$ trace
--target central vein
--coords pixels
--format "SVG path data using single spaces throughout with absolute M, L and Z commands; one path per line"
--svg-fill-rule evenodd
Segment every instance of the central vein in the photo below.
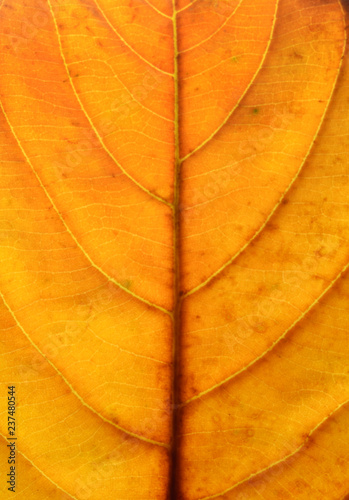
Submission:
M 179 96 L 178 73 L 178 51 L 177 28 L 177 16 L 175 0 L 172 0 L 173 6 L 173 13 L 174 69 L 174 192 L 173 215 L 173 229 L 174 289 L 173 330 L 173 375 L 172 398 L 172 442 L 171 473 L 169 499 L 174 500 L 177 498 L 177 481 L 178 459 L 177 455 L 178 445 L 178 420 L 179 398 L 179 383 L 180 317 L 180 213 L 180 171 L 179 142 Z

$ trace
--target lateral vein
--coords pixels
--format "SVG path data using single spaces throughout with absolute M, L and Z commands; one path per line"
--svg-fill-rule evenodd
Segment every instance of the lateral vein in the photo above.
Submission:
M 151 302 L 144 298 L 132 292 L 105 272 L 102 268 L 95 263 L 77 239 L 71 230 L 55 204 L 51 196 L 33 166 L 10 122 L 4 108 L 1 99 L 0 101 L 0 108 L 2 111 L 10 129 L 25 159 L 30 167 L 38 182 L 64 226 L 67 231 L 77 246 L 81 251 L 87 260 L 90 262 L 91 266 L 98 270 L 108 280 L 120 288 L 134 298 L 171 316 L 171 312 L 160 306 Z
M 2 292 L 0 292 L 0 296 L 8 310 L 15 322 L 18 327 L 29 342 L 39 353 L 47 362 L 54 370 L 69 388 L 72 393 L 80 402 L 83 406 L 87 408 L 93 413 L 106 423 L 111 425 L 124 433 L 140 440 L 148 443 L 166 448 L 168 448 L 168 444 L 149 439 L 145 437 L 132 432 L 116 424 L 112 421 L 105 417 L 100 413 L 96 410 L 84 400 L 61 371 L 56 366 L 44 353 L 36 344 L 32 339 L 20 322 L 9 304 L 6 300 Z

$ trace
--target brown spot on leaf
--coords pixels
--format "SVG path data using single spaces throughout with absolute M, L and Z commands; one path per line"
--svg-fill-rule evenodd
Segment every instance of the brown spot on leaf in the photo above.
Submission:
M 303 56 L 301 54 L 294 50 L 293 52 L 293 56 L 297 59 L 303 59 Z
M 277 231 L 279 230 L 279 226 L 278 225 L 273 223 L 269 223 L 266 227 L 269 231 Z

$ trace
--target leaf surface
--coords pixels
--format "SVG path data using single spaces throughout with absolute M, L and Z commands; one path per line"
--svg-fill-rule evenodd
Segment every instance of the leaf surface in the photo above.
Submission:
M 0 490 L 4 498 L 70 500 L 200 500 L 309 499 L 344 500 L 349 491 L 348 279 L 349 245 L 348 129 L 349 71 L 346 42 L 347 2 L 336 0 L 188 0 L 48 0 L 4 0 L 0 8 L 0 290 L 1 470 L 7 473 L 7 385 L 17 386 L 17 484 L 14 496 L 3 481 Z

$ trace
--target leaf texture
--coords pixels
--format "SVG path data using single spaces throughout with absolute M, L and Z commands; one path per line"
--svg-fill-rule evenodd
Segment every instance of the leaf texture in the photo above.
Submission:
M 349 181 L 349 69 L 346 34 L 348 2 L 334 0 L 32 0 L 3 0 L 0 9 L 0 356 L 1 403 L 0 470 L 7 474 L 7 385 L 17 386 L 17 482 L 15 495 L 1 482 L 1 497 L 31 500 L 252 500 L 256 499 L 345 500 L 349 492 L 349 340 Z

